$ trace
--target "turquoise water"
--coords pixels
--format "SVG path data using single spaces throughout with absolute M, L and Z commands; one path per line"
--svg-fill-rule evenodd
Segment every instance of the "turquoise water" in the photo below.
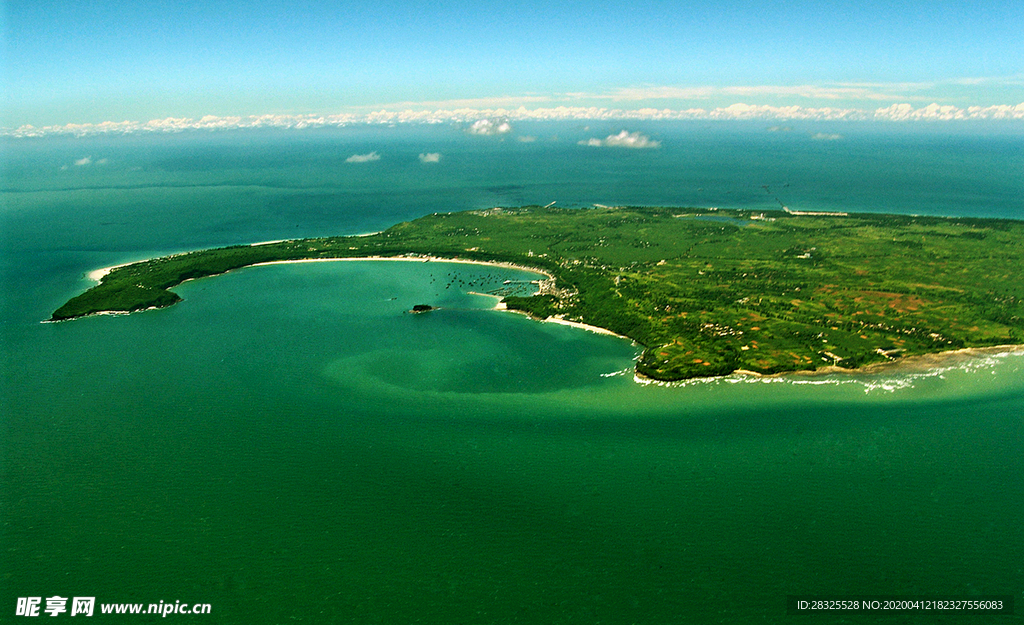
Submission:
M 300 236 L 371 231 L 430 212 L 533 202 L 749 206 L 857 210 L 1021 218 L 1024 180 L 1020 135 L 894 133 L 844 126 L 773 132 L 747 125 L 628 124 L 663 142 L 659 150 L 620 151 L 579 146 L 575 141 L 619 131 L 619 126 L 516 125 L 516 137 L 473 137 L 447 126 L 12 142 L 5 145 L 2 244 L 3 409 L 0 506 L 0 621 L 12 620 L 17 596 L 97 596 L 97 602 L 209 602 L 212 615 L 167 617 L 182 623 L 652 623 L 839 622 L 835 617 L 786 617 L 786 594 L 1011 594 L 1024 603 L 1024 356 L 968 360 L 928 373 L 764 382 L 733 379 L 664 387 L 637 385 L 629 372 L 638 349 L 627 341 L 492 310 L 494 298 L 467 293 L 480 285 L 534 277 L 519 271 L 440 263 L 352 262 L 289 264 L 245 269 L 176 288 L 185 301 L 167 310 L 40 324 L 66 298 L 87 287 L 86 271 L 174 250 Z M 936 623 L 935 616 L 847 617 L 850 622 Z M 351 165 L 345 158 L 372 151 L 380 161 Z M 405 312 L 419 302 L 441 307 L 421 316 Z M 439 164 L 419 163 L 423 152 L 442 152 Z M 843 134 L 841 141 L 812 140 L 818 131 Z M 1019 616 L 985 617 L 986 622 L 1021 622 Z M 151 621 L 122 615 L 108 622 Z

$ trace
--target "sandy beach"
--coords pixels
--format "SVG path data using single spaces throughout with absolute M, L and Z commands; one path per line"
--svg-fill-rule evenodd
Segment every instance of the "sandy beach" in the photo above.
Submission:
M 315 262 L 358 261 L 390 261 L 413 262 L 437 262 L 482 265 L 516 269 L 544 275 L 548 279 L 554 279 L 551 275 L 540 269 L 508 263 L 444 258 L 431 256 L 427 257 L 395 257 L 367 256 L 365 257 L 322 258 L 271 261 L 246 265 L 240 268 L 281 264 L 291 264 Z M 90 271 L 85 275 L 88 279 L 99 282 L 113 270 L 151 259 L 142 259 Z M 251 244 L 251 246 L 258 246 L 281 242 L 282 241 L 267 241 Z M 374 232 L 366 235 L 354 235 L 357 236 L 368 236 Z
M 548 280 L 554 280 L 553 276 L 540 269 L 518 265 L 511 263 L 442 258 L 433 256 L 423 257 L 394 257 L 368 256 L 366 257 L 320 258 L 272 261 L 247 265 L 231 270 L 235 271 L 243 268 L 283 264 L 292 264 L 320 262 L 363 261 L 430 262 L 480 265 L 515 269 L 543 275 Z M 140 262 L 144 262 L 150 259 L 144 259 L 89 271 L 85 277 L 98 283 L 113 270 Z M 558 321 L 567 325 L 574 325 L 591 331 L 609 334 L 614 334 L 604 329 L 573 322 Z M 486 293 L 468 292 L 471 294 L 498 298 L 494 310 L 507 310 L 506 305 L 501 301 L 502 297 Z M 140 311 L 99 311 L 86 316 L 101 315 L 114 315 L 129 314 Z M 251 245 L 261 245 L 279 242 L 280 241 L 266 241 Z M 152 310 L 155 308 L 146 308 L 145 310 Z M 182 282 L 188 282 L 193 279 L 189 279 Z
M 115 269 L 133 264 L 136 262 L 143 262 L 141 261 L 134 261 L 130 262 L 94 270 L 87 273 L 85 277 L 98 283 L 108 274 Z
M 805 370 L 767 374 L 741 369 L 737 370 L 733 373 L 760 378 L 797 377 L 818 377 L 836 374 L 847 375 L 872 375 L 882 373 L 922 373 L 964 362 L 984 356 L 1024 352 L 1024 345 L 1015 345 L 1011 344 L 988 347 L 968 348 L 949 351 L 907 356 L 893 361 L 872 364 L 854 369 L 830 366 L 814 370 Z
M 465 264 L 469 264 L 508 268 L 526 271 L 542 275 L 549 279 L 554 279 L 551 275 L 541 269 L 508 263 L 446 258 L 430 256 L 424 257 L 408 257 L 402 256 L 396 257 L 367 256 L 363 257 L 325 258 L 272 261 L 245 266 L 250 267 L 280 264 L 292 264 L 312 262 L 357 261 L 384 261 L 407 262 L 431 262 Z
M 633 340 L 628 337 L 616 333 L 601 327 L 587 324 L 580 322 L 572 321 L 559 317 L 550 317 L 543 320 L 546 323 L 554 323 L 581 329 L 599 334 L 608 335 L 634 342 Z
M 748 370 L 738 369 L 726 376 L 713 376 L 670 381 L 654 379 L 634 371 L 634 381 L 639 384 L 648 385 L 671 385 L 696 381 L 708 381 L 736 376 L 764 380 L 779 379 L 822 378 L 834 375 L 852 379 L 859 376 L 864 377 L 879 375 L 924 374 L 951 367 L 984 357 L 1005 354 L 1024 353 L 1024 345 L 1002 345 L 982 348 L 968 348 L 952 351 L 909 356 L 893 361 L 873 364 L 855 369 L 850 369 L 833 366 L 824 367 L 816 370 L 789 371 L 770 374 L 764 374 Z

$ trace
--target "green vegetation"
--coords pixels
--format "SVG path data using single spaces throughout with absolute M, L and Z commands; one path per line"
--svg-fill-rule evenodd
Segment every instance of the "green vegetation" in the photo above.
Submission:
M 295 259 L 419 255 L 506 262 L 543 270 L 555 278 L 535 297 L 506 299 L 507 306 L 543 318 L 557 314 L 630 337 L 645 348 L 636 371 L 654 379 L 671 380 L 727 374 L 738 369 L 767 374 L 833 365 L 850 368 L 911 355 L 961 348 L 1024 343 L 1024 222 L 883 215 L 793 215 L 782 212 L 665 208 L 568 209 L 527 207 L 430 215 L 371 236 L 310 239 L 208 250 L 144 261 L 112 270 L 97 286 L 76 297 L 53 313 L 53 321 L 107 311 L 130 311 L 171 305 L 181 298 L 166 290 L 184 281 L 263 262 Z

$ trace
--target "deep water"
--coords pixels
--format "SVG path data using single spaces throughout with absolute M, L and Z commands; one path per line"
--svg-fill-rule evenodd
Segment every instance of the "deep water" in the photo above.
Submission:
M 179 286 L 183 302 L 165 310 L 44 325 L 52 310 L 90 284 L 84 274 L 96 268 L 189 249 L 286 238 L 375 231 L 432 212 L 556 201 L 565 206 L 644 204 L 863 211 L 1024 219 L 1024 134 L 940 125 L 921 132 L 895 126 L 722 124 L 517 123 L 509 135 L 480 138 L 448 125 L 24 140 L 3 143 L 0 272 L 2 362 L 0 458 L 0 621 L 13 620 L 18 597 L 95 596 L 98 603 L 209 603 L 212 615 L 167 617 L 194 623 L 730 623 L 839 622 L 836 615 L 786 616 L 786 596 L 795 594 L 1014 595 L 1018 616 L 983 617 L 989 622 L 1021 622 L 1024 608 L 1024 357 L 1009 355 L 960 362 L 930 373 L 771 381 L 725 380 L 670 386 L 637 385 L 630 370 L 638 349 L 626 341 L 493 310 L 495 299 L 467 293 L 534 276 L 519 271 L 440 263 L 332 262 L 250 268 Z M 662 142 L 657 149 L 594 148 L 577 143 L 627 128 Z M 846 615 L 847 622 L 935 623 L 935 614 Z M 96 616 L 95 622 L 152 622 L 152 617 Z M 380 160 L 349 164 L 347 157 L 372 151 Z M 420 302 L 440 307 L 423 315 L 406 312 Z M 422 163 L 418 155 L 438 152 L 439 163 Z

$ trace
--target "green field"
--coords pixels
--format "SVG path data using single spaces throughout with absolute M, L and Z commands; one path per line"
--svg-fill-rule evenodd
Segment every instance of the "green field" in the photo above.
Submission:
M 524 207 L 430 215 L 371 236 L 307 239 L 255 246 L 235 246 L 147 260 L 113 270 L 97 285 L 54 311 L 52 321 L 108 311 L 132 311 L 171 305 L 181 299 L 168 289 L 188 279 L 203 277 L 262 262 L 319 258 L 417 255 L 508 262 L 545 271 L 556 279 L 540 296 L 505 298 L 508 306 L 541 317 L 555 315 L 605 328 L 632 339 L 645 348 L 636 366 L 639 374 L 662 381 L 724 375 L 739 369 L 766 374 L 837 366 L 850 369 L 912 355 L 962 348 L 1024 343 L 1024 222 L 864 214 L 842 215 L 796 215 L 780 211 L 630 207 L 579 209 Z

